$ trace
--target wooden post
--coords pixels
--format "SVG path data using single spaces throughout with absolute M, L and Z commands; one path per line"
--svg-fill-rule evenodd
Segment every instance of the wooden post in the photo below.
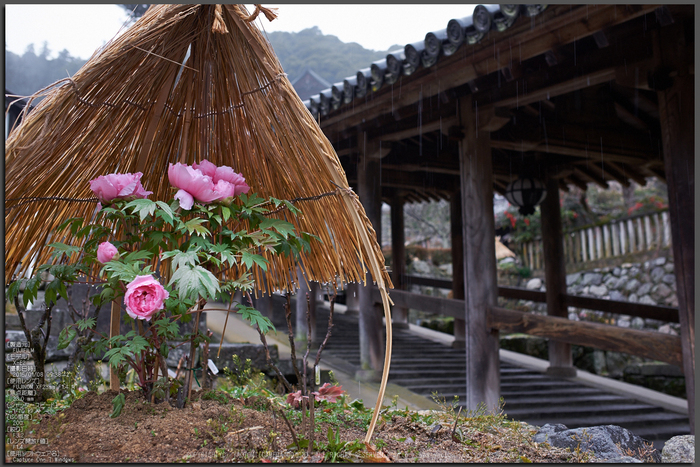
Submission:
M 644 216 L 644 226 L 647 250 L 653 249 L 655 245 L 654 239 L 652 234 L 651 221 L 650 215 Z
M 626 234 L 625 225 L 625 221 L 623 220 L 618 224 L 620 243 L 620 254 L 623 255 L 626 253 L 627 249 Z
M 639 216 L 636 220 L 636 229 L 638 233 L 639 242 L 638 246 L 638 250 L 640 251 L 644 251 L 649 249 L 649 246 L 646 244 L 645 239 L 644 231 L 642 225 L 642 220 Z
M 611 242 L 610 233 L 610 226 L 611 225 L 607 224 L 602 226 L 603 237 L 604 247 L 604 257 L 609 258 L 612 254 Z
M 395 289 L 401 290 L 405 289 L 403 278 L 406 269 L 405 260 L 404 206 L 404 201 L 403 197 L 397 189 L 393 194 L 391 201 L 391 230 L 392 252 L 392 281 Z M 404 307 L 394 306 L 392 309 L 392 321 L 394 329 L 408 328 L 408 308 Z
M 380 381 L 384 357 L 384 343 L 382 313 L 374 304 L 372 297 L 373 281 L 370 273 L 366 273 L 366 286 L 360 285 L 358 289 L 359 301 L 359 312 L 360 356 L 361 370 L 356 373 L 356 378 L 361 380 Z M 381 199 L 380 174 L 379 164 L 377 159 L 361 156 L 358 161 L 358 196 L 377 235 L 381 234 Z
M 461 191 L 455 191 L 451 194 L 450 201 L 451 251 L 451 255 L 453 270 L 452 289 L 453 299 L 464 300 L 465 296 L 464 269 L 464 256 L 462 210 L 461 195 Z M 453 348 L 465 349 L 465 319 L 455 318 L 454 325 L 454 335 Z
M 547 315 L 568 318 L 567 306 L 563 303 L 563 297 L 566 293 L 566 273 L 563 253 L 560 203 L 558 180 L 550 177 L 546 182 L 547 195 L 540 205 L 541 213 L 541 225 L 545 265 L 544 263 L 547 306 Z M 560 377 L 573 377 L 577 374 L 573 364 L 571 345 L 564 342 L 559 342 L 549 339 L 549 359 L 550 365 L 547 369 L 548 374 Z
M 616 256 L 620 255 L 620 244 L 619 227 L 618 223 L 611 223 L 612 249 L 612 256 Z
M 110 328 L 110 338 L 120 334 L 120 325 L 121 307 L 118 301 L 112 301 L 111 305 Z M 109 366 L 110 372 L 110 390 L 114 390 L 119 391 L 120 385 L 118 371 L 111 366 Z
M 671 230 L 669 217 L 669 213 L 665 211 L 661 215 L 663 223 L 663 230 L 664 246 L 669 247 L 671 246 Z
M 599 259 L 604 258 L 603 243 L 602 234 L 602 230 L 600 226 L 598 226 L 594 229 L 596 244 L 596 249 L 597 259 Z
M 310 312 L 311 331 L 310 334 L 311 340 L 307 343 L 312 348 L 316 338 L 316 313 L 318 289 L 318 283 L 314 282 L 307 283 L 303 273 L 301 267 L 297 267 L 297 277 L 299 285 L 296 296 L 295 331 L 295 341 L 300 344 L 304 343 L 304 349 L 306 348 L 307 332 L 308 324 L 306 314 L 308 308 Z M 307 303 L 307 293 L 309 297 L 309 301 Z
M 477 131 L 477 115 L 472 100 L 472 96 L 468 95 L 459 100 L 461 123 L 465 130 L 465 137 L 460 143 L 459 156 L 462 205 L 465 287 L 466 410 L 477 410 L 480 404 L 484 404 L 487 410 L 495 410 L 499 402 L 500 388 L 498 331 L 488 326 L 488 310 L 497 303 L 497 280 L 495 256 L 495 234 L 493 208 L 492 162 L 489 132 Z
M 353 316 L 357 316 L 359 312 L 359 283 L 348 283 L 345 290 L 346 294 L 346 313 Z
M 668 193 L 672 243 L 676 280 L 684 371 L 688 404 L 691 435 L 695 433 L 695 386 L 694 315 L 695 308 L 694 286 L 695 259 L 694 250 L 695 222 L 693 217 L 695 196 L 694 185 L 695 166 L 694 151 L 694 113 L 694 75 L 690 74 L 687 52 L 693 48 L 686 44 L 685 23 L 678 22 L 658 30 L 658 45 L 654 51 L 661 65 L 668 66 L 678 74 L 673 77 L 673 84 L 668 88 L 657 92 Z
M 637 245 L 633 222 L 630 218 L 627 221 L 627 228 L 629 244 L 629 253 L 633 253 L 638 250 L 637 249 Z

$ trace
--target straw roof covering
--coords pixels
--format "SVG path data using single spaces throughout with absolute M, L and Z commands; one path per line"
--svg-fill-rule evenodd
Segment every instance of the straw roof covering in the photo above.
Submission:
M 320 236 L 324 244 L 313 244 L 311 251 L 300 258 L 308 280 L 343 283 L 365 281 L 366 266 L 381 289 L 392 286 L 374 231 L 356 195 L 351 191 L 335 151 L 293 89 L 268 42 L 250 21 L 251 17 L 242 5 L 153 5 L 139 21 L 96 53 L 73 77 L 58 81 L 6 141 L 5 244 L 5 283 L 27 270 L 33 257 L 39 265 L 49 260 L 49 234 L 65 219 L 79 216 L 89 219 L 94 215 L 97 202 L 87 183 L 101 174 L 143 172 L 142 182 L 154 200 L 171 200 L 174 192 L 167 179 L 168 164 L 179 162 L 190 164 L 206 159 L 217 165 L 227 165 L 242 173 L 255 194 L 289 200 L 309 197 L 296 203 L 304 215 L 291 220 L 299 230 Z M 296 288 L 295 261 L 268 255 L 269 271 L 253 270 L 259 289 L 268 292 Z M 282 211 L 272 215 L 284 219 L 288 212 Z M 275 15 L 263 9 L 270 20 Z

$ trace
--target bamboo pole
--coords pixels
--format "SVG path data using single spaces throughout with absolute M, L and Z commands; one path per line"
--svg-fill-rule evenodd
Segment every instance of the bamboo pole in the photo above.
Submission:
M 620 246 L 619 225 L 616 221 L 611 224 L 612 249 L 612 256 L 620 256 Z
M 636 251 L 637 249 L 637 245 L 634 227 L 632 219 L 628 219 L 626 223 L 627 223 L 627 229 L 629 244 L 629 252 L 632 253 Z

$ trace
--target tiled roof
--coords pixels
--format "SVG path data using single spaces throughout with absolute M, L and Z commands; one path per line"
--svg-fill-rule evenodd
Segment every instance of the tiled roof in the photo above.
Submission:
M 536 16 L 545 9 L 548 5 L 476 5 L 472 15 L 459 19 L 451 19 L 444 29 L 427 33 L 424 40 L 405 45 L 403 49 L 399 49 L 389 52 L 386 58 L 374 62 L 369 66 L 358 71 L 355 76 L 350 76 L 302 102 L 316 119 L 319 113 L 324 116 L 330 111 L 338 109 L 341 105 L 351 103 L 354 99 L 363 98 L 369 93 L 378 91 L 382 86 L 394 84 L 401 75 L 410 75 L 421 67 L 428 68 L 436 64 L 441 57 L 453 55 L 461 46 L 468 47 L 477 43 L 490 31 L 503 32 L 516 22 L 520 16 L 529 17 Z

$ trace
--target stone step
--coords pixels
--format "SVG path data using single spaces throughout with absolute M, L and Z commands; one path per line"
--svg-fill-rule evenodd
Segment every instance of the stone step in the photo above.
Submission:
M 516 409 L 534 408 L 538 409 L 544 406 L 559 407 L 566 407 L 572 405 L 595 406 L 603 404 L 615 403 L 622 404 L 620 403 L 630 404 L 636 401 L 633 399 L 611 394 L 600 394 L 590 395 L 572 394 L 568 393 L 564 394 L 534 397 L 505 398 L 505 411 Z
M 647 429 L 650 434 L 655 429 L 660 433 L 663 426 L 688 426 L 688 417 L 681 414 L 665 411 L 657 411 L 659 412 L 630 414 L 623 416 L 618 415 L 578 416 L 571 416 L 551 414 L 546 418 L 508 416 L 515 419 L 523 421 L 536 426 L 541 426 L 547 423 L 552 424 L 557 423 L 565 425 L 569 428 L 573 428 L 602 425 L 617 425 L 628 429 L 634 433 L 641 429 Z
M 564 407 L 553 405 L 540 406 L 536 408 L 528 407 L 506 410 L 508 416 L 516 419 L 525 418 L 532 420 L 540 420 L 549 419 L 553 417 L 560 418 L 568 417 L 573 418 L 582 416 L 591 417 L 605 416 L 610 417 L 614 416 L 618 419 L 632 415 L 649 415 L 657 413 L 663 413 L 663 409 L 652 405 L 638 403 L 624 404 L 611 403 L 607 404 L 567 406 Z
M 542 389 L 536 389 L 532 390 L 515 388 L 515 389 L 506 391 L 501 388 L 501 396 L 507 399 L 509 398 L 528 397 L 535 397 L 540 396 L 542 397 L 555 396 L 563 394 L 573 394 L 585 396 L 591 394 L 607 394 L 605 392 L 595 388 L 584 386 L 580 386 L 574 391 L 569 391 L 563 392 L 560 388 Z

